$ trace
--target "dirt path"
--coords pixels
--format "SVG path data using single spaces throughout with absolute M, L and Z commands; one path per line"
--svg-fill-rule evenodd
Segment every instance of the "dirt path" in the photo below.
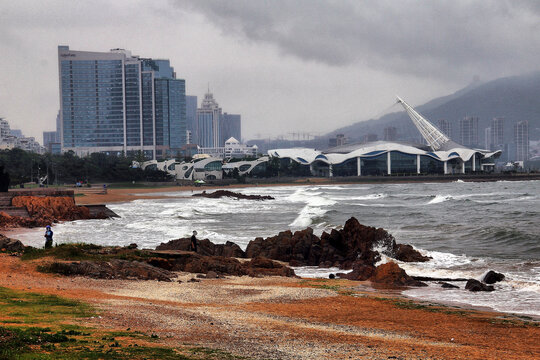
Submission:
M 164 283 L 152 281 L 95 280 L 78 277 L 70 278 L 43 274 L 35 271 L 35 263 L 21 261 L 15 257 L 0 254 L 0 286 L 22 290 L 54 294 L 92 303 L 103 311 L 101 318 L 85 319 L 83 323 L 94 326 L 121 330 L 130 329 L 158 334 L 163 343 L 170 346 L 189 344 L 221 349 L 239 355 L 260 359 L 525 359 L 540 358 L 540 327 L 514 320 L 503 319 L 501 314 L 419 306 L 406 300 L 384 295 L 384 300 L 379 299 L 380 295 L 358 291 L 356 283 L 339 280 L 330 287 L 323 282 L 283 278 L 257 278 L 239 277 L 191 282 L 192 274 L 179 273 L 179 282 Z

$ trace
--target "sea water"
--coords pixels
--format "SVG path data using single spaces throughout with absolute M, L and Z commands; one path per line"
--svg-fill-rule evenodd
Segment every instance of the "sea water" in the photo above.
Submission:
M 192 196 L 191 191 L 161 194 L 169 197 L 162 199 L 144 199 L 108 206 L 121 217 L 116 219 L 67 222 L 54 225 L 55 242 L 86 242 L 104 245 L 125 245 L 136 243 L 142 248 L 154 248 L 162 242 L 190 236 L 193 230 L 198 230 L 198 238 L 207 238 L 216 243 L 232 241 L 244 248 L 254 238 L 271 236 L 288 229 L 295 231 L 311 226 L 318 235 L 333 228 L 341 228 L 347 219 L 353 216 L 365 225 L 384 228 L 393 235 L 398 243 L 407 243 L 434 259 L 425 263 L 398 263 L 411 275 L 456 278 L 481 278 L 489 269 L 504 273 L 507 279 L 495 285 L 496 291 L 488 293 L 472 293 L 465 290 L 443 290 L 435 283 L 426 288 L 416 288 L 403 292 L 408 296 L 422 299 L 486 307 L 500 311 L 540 316 L 540 181 L 474 183 L 457 181 L 449 183 L 365 184 L 259 187 L 248 188 L 237 190 L 245 194 L 272 195 L 276 200 L 258 201 L 227 198 L 213 199 Z M 305 267 L 295 269 L 300 276 L 325 277 L 338 269 L 322 269 Z M 42 246 L 43 237 L 34 230 L 20 235 L 20 239 L 27 245 Z M 465 283 L 457 283 L 462 289 Z M 382 262 L 391 260 L 383 257 Z

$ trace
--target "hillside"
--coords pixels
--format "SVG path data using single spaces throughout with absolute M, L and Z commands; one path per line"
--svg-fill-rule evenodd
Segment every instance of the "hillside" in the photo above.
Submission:
M 469 86 L 453 94 L 435 99 L 423 105 L 414 107 L 428 119 L 434 123 L 440 119 L 447 119 L 452 125 L 452 138 L 459 142 L 458 125 L 458 120 L 466 116 L 474 116 L 479 118 L 479 141 L 483 144 L 484 134 L 484 129 L 489 126 L 493 117 L 505 117 L 505 123 L 504 135 L 506 143 L 511 143 L 513 138 L 513 126 L 517 121 L 528 120 L 529 124 L 530 140 L 540 140 L 540 102 L 538 98 L 540 91 L 540 72 L 519 76 L 502 78 L 482 84 Z M 343 133 L 353 141 L 358 140 L 364 135 L 370 133 L 378 134 L 381 139 L 386 126 L 395 126 L 401 139 L 410 139 L 419 138 L 419 134 L 404 111 L 399 111 L 381 117 L 381 118 L 358 122 L 352 125 L 335 130 L 327 135 L 332 136 L 338 133 Z M 400 94 L 406 102 L 407 94 Z M 396 105 L 396 110 L 400 110 Z

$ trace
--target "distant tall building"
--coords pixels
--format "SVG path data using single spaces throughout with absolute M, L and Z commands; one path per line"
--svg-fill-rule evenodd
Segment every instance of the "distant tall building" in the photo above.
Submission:
M 47 148 L 48 144 L 52 143 L 56 143 L 59 142 L 58 139 L 57 132 L 55 131 L 44 131 L 43 134 L 43 146 Z
M 206 148 L 215 148 L 220 147 L 221 136 L 220 135 L 220 122 L 222 115 L 222 110 L 213 97 L 212 93 L 208 92 L 205 95 L 200 107 L 197 111 L 198 137 L 197 142 L 199 146 Z
M 197 115 L 197 96 L 186 95 L 186 120 L 187 130 L 190 131 L 191 138 L 189 143 L 193 143 L 198 138 Z
M 491 136 L 490 147 L 486 149 L 499 150 L 503 148 L 504 142 L 504 118 L 502 117 L 492 118 L 491 125 Z
M 11 136 L 13 136 L 19 138 L 23 137 L 23 135 L 22 130 L 18 129 L 11 129 L 10 132 Z
M 397 129 L 394 127 L 385 127 L 384 130 L 384 140 L 387 141 L 393 141 L 397 140 Z
M 241 139 L 241 115 L 237 114 L 229 114 L 225 112 L 222 116 L 220 123 L 221 142 L 220 146 L 224 146 L 226 141 L 230 139 L 230 138 Z
M 377 141 L 378 139 L 378 138 L 377 134 L 369 133 L 371 134 L 364 135 L 362 138 L 362 142 L 364 143 Z
M 335 137 L 329 138 L 329 148 L 340 146 L 347 144 L 347 139 L 344 134 L 337 134 Z
M 514 126 L 514 140 L 516 152 L 515 157 L 515 161 L 525 161 L 529 159 L 529 138 L 528 129 L 529 131 L 528 121 L 519 121 Z
M 466 146 L 473 147 L 478 145 L 478 117 L 466 117 L 459 120 L 459 134 L 460 144 Z
M 439 130 L 443 133 L 448 137 L 451 138 L 452 136 L 452 129 L 451 124 L 448 120 L 444 119 L 439 119 L 437 125 Z
M 484 131 L 484 140 L 485 144 L 484 148 L 487 150 L 491 149 L 492 147 L 492 140 L 491 127 L 487 127 Z
M 109 52 L 72 51 L 68 46 L 58 46 L 60 82 L 60 138 L 63 151 L 72 150 L 80 155 L 96 152 L 126 153 L 143 151 L 148 158 L 163 157 L 186 144 L 186 115 L 185 80 L 177 79 L 169 60 L 140 58 L 123 49 L 114 49 Z

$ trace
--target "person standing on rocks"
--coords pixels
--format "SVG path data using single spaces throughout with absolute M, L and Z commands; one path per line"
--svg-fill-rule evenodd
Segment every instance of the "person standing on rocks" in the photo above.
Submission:
M 196 237 L 197 233 L 197 231 L 193 231 L 193 236 L 192 234 L 191 239 L 190 250 L 196 252 L 197 252 L 197 241 L 198 241 Z
M 52 248 L 53 242 L 53 232 L 50 225 L 47 225 L 46 227 L 46 231 L 44 236 L 46 240 L 45 243 L 45 249 L 47 249 Z

